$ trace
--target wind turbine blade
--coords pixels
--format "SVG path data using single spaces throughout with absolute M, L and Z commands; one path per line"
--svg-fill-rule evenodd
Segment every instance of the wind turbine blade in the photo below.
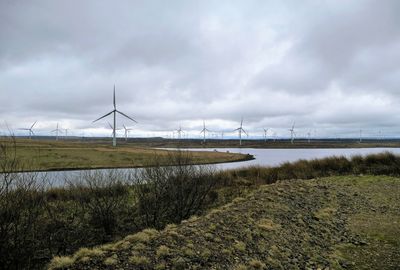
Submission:
M 232 131 L 237 131 L 241 129 L 242 128 L 238 128 Z
M 113 129 L 113 126 L 108 122 L 109 127 L 112 129 Z
M 135 122 L 136 124 L 137 122 L 137 121 L 130 117 L 120 111 L 116 110 L 116 112 L 117 112 L 129 119 Z
M 106 117 L 114 112 L 115 111 L 112 111 L 108 113 L 97 119 L 92 122 L 93 123 L 97 121 Z
M 35 125 L 37 122 L 36 120 L 32 125 L 30 129 L 32 129 Z
M 241 130 L 248 136 L 247 132 L 243 129 Z
M 126 127 L 123 123 L 123 127 L 126 131 L 128 129 Z
M 28 128 L 20 128 L 17 130 L 31 130 Z
M 115 83 L 114 85 L 113 97 L 113 101 L 114 109 L 116 109 L 116 104 L 115 91 Z

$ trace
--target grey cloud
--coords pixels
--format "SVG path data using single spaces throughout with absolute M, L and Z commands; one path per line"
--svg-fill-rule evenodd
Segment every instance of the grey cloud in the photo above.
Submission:
M 57 121 L 63 121 L 67 126 L 92 132 L 103 127 L 105 122 L 93 125 L 91 121 L 112 109 L 112 87 L 116 83 L 118 108 L 140 121 L 136 128 L 144 133 L 172 129 L 181 123 L 194 130 L 200 126 L 203 119 L 227 129 L 236 127 L 236 123 L 243 116 L 249 129 L 257 130 L 264 126 L 271 126 L 283 133 L 294 120 L 303 129 L 321 127 L 341 133 L 350 133 L 353 128 L 391 127 L 392 132 L 400 131 L 396 126 L 400 98 L 398 86 L 400 82 L 399 58 L 400 40 L 400 20 L 397 14 L 400 9 L 398 1 L 383 1 L 361 0 L 352 2 L 344 1 L 257 1 L 120 1 L 116 3 L 105 1 L 53 1 L 47 0 L 32 2 L 6 0 L 0 3 L 0 97 L 4 102 L 0 109 L 0 120 L 7 120 L 15 126 L 26 125 L 34 119 L 40 119 L 44 130 Z

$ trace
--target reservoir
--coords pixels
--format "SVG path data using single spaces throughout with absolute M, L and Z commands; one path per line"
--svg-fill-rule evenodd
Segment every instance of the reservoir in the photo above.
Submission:
M 293 162 L 302 159 L 307 160 L 318 159 L 333 156 L 341 156 L 350 157 L 356 155 L 360 155 L 364 156 L 370 154 L 388 152 L 395 154 L 400 155 L 400 148 L 346 148 L 324 149 L 270 149 L 248 148 L 195 148 L 191 149 L 183 149 L 181 150 L 196 151 L 213 151 L 249 154 L 255 156 L 254 160 L 216 164 L 216 168 L 220 170 L 232 169 L 250 166 L 277 166 L 285 162 Z M 55 187 L 64 185 L 66 179 L 72 179 L 85 171 L 83 170 L 65 170 L 67 171 L 37 172 L 39 178 L 47 178 L 46 182 L 51 186 Z M 134 172 L 141 169 L 139 168 L 134 168 L 130 169 L 115 169 L 115 170 L 127 172 Z M 111 169 L 95 169 L 94 171 L 106 172 Z

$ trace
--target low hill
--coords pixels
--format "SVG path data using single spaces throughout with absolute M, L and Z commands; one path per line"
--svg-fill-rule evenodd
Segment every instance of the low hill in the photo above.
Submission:
M 128 236 L 121 241 L 91 249 L 82 249 L 70 257 L 55 257 L 48 269 L 398 269 L 400 258 L 400 178 L 385 176 L 338 176 L 325 178 L 308 180 L 282 181 L 274 184 L 261 186 L 246 196 L 238 198 L 225 206 L 212 210 L 205 216 L 192 218 L 177 225 L 170 225 L 161 231 L 150 229 Z

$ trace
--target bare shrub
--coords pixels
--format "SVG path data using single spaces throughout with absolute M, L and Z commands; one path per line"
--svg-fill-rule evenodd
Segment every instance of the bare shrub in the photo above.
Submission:
M 72 195 L 73 201 L 79 204 L 82 211 L 89 216 L 88 222 L 90 227 L 96 229 L 97 238 L 101 237 L 103 242 L 112 240 L 116 232 L 121 230 L 117 227 L 124 223 L 121 219 L 126 216 L 126 212 L 130 211 L 129 196 L 129 187 L 126 183 L 126 180 L 129 179 L 129 174 L 116 170 L 108 170 L 100 171 L 96 170 L 94 171 L 87 171 L 82 173 L 72 181 L 68 181 L 68 188 Z
M 17 173 L 22 170 L 23 165 L 17 157 L 16 150 L 16 142 L 14 137 L 10 137 L 0 141 L 0 240 L 0 264 L 3 269 L 15 269 L 32 268 L 36 261 L 41 259 L 37 257 L 36 249 L 40 246 L 36 238 L 36 233 L 39 229 L 39 221 L 44 202 L 43 197 L 44 187 L 43 183 L 38 178 L 36 173 L 27 173 L 23 174 Z
M 166 156 L 156 156 L 152 162 L 155 166 L 145 168 L 138 171 L 134 179 L 135 183 L 134 187 L 138 218 L 145 226 L 158 228 L 162 228 L 168 223 L 178 223 L 194 214 L 199 212 L 210 198 L 208 196 L 216 183 L 214 175 L 214 167 L 210 165 L 191 165 L 193 162 L 191 155 L 187 152 L 183 151 L 172 151 Z M 171 164 L 171 166 L 163 166 L 160 164 Z

